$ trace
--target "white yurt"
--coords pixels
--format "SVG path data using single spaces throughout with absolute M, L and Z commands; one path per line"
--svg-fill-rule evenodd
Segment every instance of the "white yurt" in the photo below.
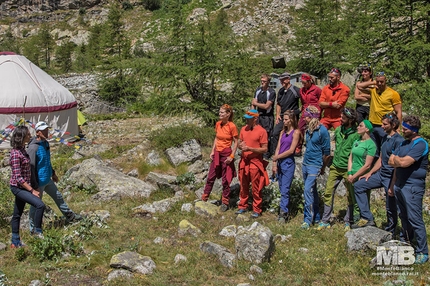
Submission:
M 5 130 L 12 124 L 16 123 L 22 118 L 35 124 L 39 121 L 45 121 L 53 128 L 50 130 L 58 136 L 63 136 L 64 134 L 77 135 L 78 131 L 77 108 L 77 102 L 73 94 L 36 65 L 29 61 L 26 57 L 9 52 L 0 52 L 0 130 L 5 136 Z M 6 141 L 0 145 L 5 145 Z

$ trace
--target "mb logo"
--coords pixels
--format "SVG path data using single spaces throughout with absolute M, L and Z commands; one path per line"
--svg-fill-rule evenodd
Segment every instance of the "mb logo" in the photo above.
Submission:
M 377 265 L 412 265 L 415 261 L 414 251 L 413 247 L 409 246 L 395 246 L 385 247 L 377 247 Z

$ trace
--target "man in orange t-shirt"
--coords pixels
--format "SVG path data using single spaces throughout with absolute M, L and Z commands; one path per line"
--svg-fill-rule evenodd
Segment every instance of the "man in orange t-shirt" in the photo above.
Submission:
M 334 130 L 341 125 L 341 111 L 345 106 L 349 96 L 350 89 L 340 81 L 341 73 L 339 69 L 333 68 L 328 75 L 329 82 L 330 83 L 323 87 L 321 95 L 319 101 L 319 106 L 324 110 L 322 119 L 319 121 L 329 130 L 332 126 Z
M 265 169 L 267 162 L 263 161 L 263 154 L 268 150 L 268 141 L 266 129 L 256 124 L 259 114 L 257 110 L 251 109 L 245 114 L 246 124 L 241 130 L 239 138 L 239 148 L 242 152 L 239 164 L 240 198 L 239 209 L 235 214 L 242 214 L 248 211 L 248 206 L 249 188 L 251 183 L 252 188 L 253 206 L 253 212 L 250 217 L 257 218 L 261 215 L 262 209 L 262 191 L 263 187 L 269 184 L 269 179 Z

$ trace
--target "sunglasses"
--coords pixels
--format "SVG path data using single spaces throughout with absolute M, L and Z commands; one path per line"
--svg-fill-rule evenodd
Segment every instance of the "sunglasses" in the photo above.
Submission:
M 350 110 L 348 108 L 344 108 L 343 110 L 343 114 L 345 114 L 349 119 L 353 119 L 354 117 Z

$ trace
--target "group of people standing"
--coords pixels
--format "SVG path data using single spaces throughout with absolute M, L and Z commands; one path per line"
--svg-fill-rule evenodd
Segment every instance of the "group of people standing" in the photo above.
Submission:
M 17 126 L 13 131 L 10 142 L 12 149 L 10 153 L 10 164 L 11 168 L 10 187 L 13 194 L 15 196 L 14 209 L 11 222 L 12 232 L 11 248 L 19 248 L 24 246 L 19 233 L 20 225 L 20 221 L 26 203 L 31 204 L 29 215 L 29 224 L 30 233 L 35 237 L 43 239 L 42 223 L 44 211 L 46 207 L 42 200 L 43 193 L 46 192 L 54 201 L 66 219 L 66 223 L 81 220 L 82 216 L 72 211 L 64 200 L 55 183 L 58 182 L 58 178 L 52 166 L 50 156 L 50 146 L 47 140 L 50 126 L 42 121 L 34 125 L 36 136 L 32 138 L 28 127 L 24 125 Z M 25 145 L 28 144 L 27 150 Z
M 419 134 L 421 123 L 418 117 L 413 115 L 402 117 L 402 102 L 399 94 L 387 85 L 387 78 L 384 72 L 378 73 L 373 81 L 373 71 L 371 65 L 363 65 L 361 69 L 361 80 L 356 83 L 354 94 L 357 104 L 356 109 L 345 107 L 351 90 L 341 82 L 341 71 L 334 67 L 328 74 L 328 84 L 320 89 L 309 74 L 301 74 L 302 89 L 290 83 L 290 74 L 284 73 L 279 76 L 282 87 L 276 96 L 275 91 L 269 87 L 270 77 L 264 73 L 261 77 L 261 86 L 257 89 L 251 102 L 252 108 L 245 114 L 246 124 L 239 133 L 232 120 L 233 109 L 226 104 L 220 108 L 220 120 L 216 126 L 216 136 L 211 154 L 212 162 L 202 200 L 207 201 L 216 177 L 223 177 L 222 211 L 228 210 L 229 204 L 230 183 L 235 174 L 234 159 L 236 148 L 242 152 L 239 164 L 240 199 L 237 214 L 248 212 L 248 199 L 251 185 L 253 201 L 251 217 L 258 218 L 262 211 L 262 190 L 270 181 L 265 167 L 272 161 L 272 172 L 277 175 L 281 196 L 279 222 L 289 221 L 289 192 L 295 173 L 295 156 L 302 156 L 302 146 L 306 146 L 303 158 L 302 169 L 304 185 L 304 218 L 301 228 L 307 230 L 314 224 L 320 230 L 331 228 L 335 191 L 342 179 L 347 189 L 346 212 L 344 219 L 344 230 L 376 225 L 369 206 L 371 189 L 384 187 L 386 195 L 386 205 L 387 221 L 385 229 L 395 235 L 399 216 L 402 223 L 400 239 L 411 244 L 415 243 L 416 257 L 415 263 L 425 263 L 428 259 L 428 250 L 425 227 L 422 216 L 422 202 L 425 190 L 425 181 L 428 162 L 428 144 Z M 316 181 L 319 175 L 325 172 L 326 167 L 330 167 L 325 191 L 322 197 L 324 207 L 321 213 Z M 329 129 L 333 128 L 335 149 L 331 156 Z M 401 126 L 403 137 L 398 133 Z

